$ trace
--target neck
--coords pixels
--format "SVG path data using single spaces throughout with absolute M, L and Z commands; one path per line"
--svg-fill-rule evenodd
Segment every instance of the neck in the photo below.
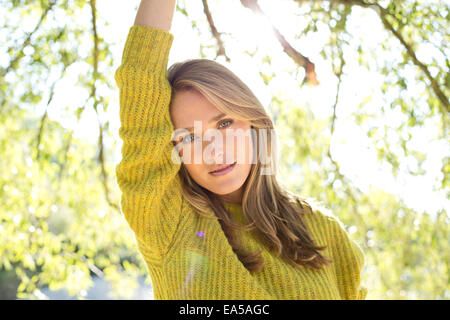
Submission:
M 242 186 L 241 188 L 228 194 L 217 196 L 223 201 L 229 203 L 241 204 L 242 202 L 243 190 Z

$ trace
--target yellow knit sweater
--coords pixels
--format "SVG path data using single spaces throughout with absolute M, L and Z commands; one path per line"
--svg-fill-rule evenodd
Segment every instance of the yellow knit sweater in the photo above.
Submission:
M 349 236 L 338 218 L 314 208 L 314 214 L 306 214 L 306 222 L 317 245 L 328 245 L 327 249 L 320 252 L 334 261 L 332 265 L 318 270 L 306 267 L 298 269 L 264 249 L 251 233 L 238 231 L 244 245 L 253 251 L 262 248 L 266 267 L 260 272 L 252 275 L 242 264 L 232 250 L 218 220 L 202 218 L 183 197 L 178 173 L 180 165 L 172 162 L 171 155 L 172 147 L 171 136 L 174 128 L 169 113 L 171 87 L 167 79 L 168 56 L 174 37 L 170 32 L 151 27 L 131 26 L 123 53 L 122 62 L 115 74 L 115 79 L 120 90 L 120 136 L 123 141 L 121 162 L 116 167 L 117 182 L 122 192 L 121 209 L 136 237 L 138 248 L 145 261 L 152 280 L 155 299 L 192 299 L 199 300 L 212 299 L 217 300 L 234 299 L 282 299 L 286 300 L 309 299 L 365 299 L 367 292 L 365 287 L 360 286 L 360 274 L 364 264 L 364 257 L 361 249 Z M 226 203 L 226 207 L 237 221 L 245 222 L 241 205 Z

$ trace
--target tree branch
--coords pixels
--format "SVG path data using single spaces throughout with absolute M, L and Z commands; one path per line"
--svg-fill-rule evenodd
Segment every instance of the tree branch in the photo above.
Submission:
M 221 55 L 224 56 L 227 62 L 230 62 L 230 59 L 226 54 L 223 42 L 221 38 L 221 33 L 218 32 L 216 28 L 209 9 L 208 5 L 207 0 L 202 0 L 205 15 L 206 15 L 212 33 L 214 37 L 215 37 L 219 47 L 219 49 L 217 53 L 216 58 Z
M 306 78 L 307 82 L 315 86 L 319 85 L 319 83 L 316 76 L 314 64 L 306 57 L 292 47 L 289 43 L 275 26 L 271 24 L 273 30 L 278 40 L 282 46 L 284 51 L 295 63 L 305 69 Z M 247 8 L 252 10 L 254 13 L 259 14 L 267 18 L 268 18 L 266 14 L 262 11 L 257 2 L 257 0 L 241 0 L 242 5 Z
M 94 41 L 93 54 L 94 63 L 93 64 L 93 82 L 91 88 L 91 92 L 90 96 L 94 99 L 94 108 L 97 112 L 96 108 L 97 110 L 98 101 L 96 97 L 96 87 L 95 83 L 98 77 L 98 42 L 99 42 L 97 30 L 96 15 L 96 0 L 90 0 L 90 4 L 92 17 L 92 29 Z
M 443 106 L 444 106 L 447 112 L 450 112 L 450 106 L 449 99 L 444 93 L 441 89 L 435 78 L 431 74 L 427 66 L 418 59 L 411 45 L 408 44 L 399 32 L 395 30 L 391 23 L 387 19 L 385 14 L 379 14 L 381 20 L 386 29 L 390 30 L 405 48 L 408 54 L 411 58 L 414 64 L 420 68 L 424 73 L 430 82 L 433 90 Z M 382 12 L 383 9 L 377 4 L 376 6 L 380 7 Z
M 47 7 L 42 13 L 40 18 L 37 24 L 34 29 L 30 32 L 28 34 L 20 49 L 19 48 L 18 53 L 16 57 L 10 61 L 10 64 L 6 68 L 2 70 L 0 77 L 0 78 L 4 78 L 7 73 L 16 66 L 22 57 L 24 56 L 23 49 L 30 44 L 31 38 L 37 31 L 48 14 L 52 9 L 56 3 L 56 1 L 54 0 L 49 3 Z
M 101 165 L 101 179 L 105 194 L 105 197 L 108 204 L 113 208 L 119 211 L 120 213 L 120 209 L 118 205 L 112 201 L 111 200 L 109 195 L 110 195 L 108 184 L 108 177 L 105 165 L 104 156 L 103 130 L 103 126 L 101 125 L 100 120 L 98 113 L 97 112 L 97 116 L 99 124 L 99 140 L 98 138 L 99 154 L 98 159 Z
M 398 21 L 398 19 L 394 16 L 386 9 L 382 7 L 382 6 L 375 2 L 371 3 L 364 2 L 363 0 L 310 0 L 314 2 L 324 1 L 341 3 L 341 4 L 353 6 L 353 5 L 371 9 L 375 11 L 380 18 L 385 28 L 391 32 L 400 42 L 410 57 L 414 64 L 420 68 L 431 83 L 431 87 L 434 92 L 445 110 L 441 110 L 442 114 L 446 117 L 446 112 L 450 112 L 450 104 L 449 99 L 441 89 L 437 81 L 431 74 L 426 65 L 419 60 L 416 55 L 413 49 L 412 50 L 412 45 L 408 44 L 404 38 L 399 31 L 394 28 L 387 18 L 389 16 Z M 293 0 L 302 4 L 305 0 Z
M 64 161 L 63 161 L 59 171 L 58 176 L 59 180 L 61 180 L 63 171 L 64 171 L 66 165 L 68 160 L 68 153 L 71 146 L 73 135 L 73 130 L 70 130 L 69 134 L 68 132 L 68 137 L 66 145 L 64 149 Z
M 40 150 L 41 140 L 43 133 L 44 126 L 47 119 L 48 111 L 49 106 L 53 99 L 54 95 L 54 89 L 55 85 L 58 80 L 54 82 L 53 81 L 50 91 L 49 100 L 48 98 L 47 103 L 45 111 L 42 117 L 41 116 L 40 127 L 38 131 L 36 146 L 36 160 L 39 160 L 40 156 Z
M 120 212 L 120 209 L 118 205 L 110 200 L 109 192 L 107 171 L 106 170 L 104 160 L 103 126 L 102 126 L 97 108 L 100 101 L 97 99 L 96 92 L 96 81 L 98 77 L 98 62 L 99 48 L 98 50 L 99 39 L 97 31 L 96 0 L 90 0 L 90 4 L 92 17 L 92 29 L 94 41 L 93 54 L 94 61 L 93 66 L 93 78 L 90 97 L 92 97 L 94 101 L 93 107 L 97 115 L 99 126 L 99 140 L 98 138 L 99 151 L 98 160 L 100 164 L 101 168 L 101 179 L 103 186 L 105 194 L 106 199 L 109 205 Z
M 337 106 L 339 99 L 340 88 L 342 81 L 343 68 L 345 63 L 342 50 L 339 49 L 339 58 L 340 64 L 335 74 L 338 79 L 335 101 L 333 107 L 333 113 L 330 131 L 330 138 L 327 150 L 327 156 L 335 167 L 336 168 L 332 169 L 335 174 L 334 179 L 328 184 L 332 189 L 334 182 L 338 179 L 340 179 L 351 202 L 352 206 L 352 210 L 349 210 L 359 227 L 363 229 L 365 244 L 366 246 L 369 240 L 367 233 L 368 227 L 358 209 L 358 204 L 357 195 L 362 193 L 360 189 L 356 187 L 356 193 L 351 183 L 347 177 L 341 173 L 341 170 L 338 162 L 334 160 L 331 154 L 331 143 L 335 129 L 336 113 Z M 375 265 L 379 266 L 379 260 L 377 256 L 370 251 L 368 252 L 374 261 Z M 381 281 L 386 285 L 389 283 L 383 275 L 380 275 Z M 373 212 L 376 212 L 375 208 L 373 208 Z M 369 206 L 372 206 L 369 201 Z

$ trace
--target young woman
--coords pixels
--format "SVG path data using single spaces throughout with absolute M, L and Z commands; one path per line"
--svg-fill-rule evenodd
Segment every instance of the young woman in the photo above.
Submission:
M 120 91 L 120 136 L 123 141 L 122 159 L 116 168 L 117 180 L 122 192 L 121 207 L 127 221 L 135 233 L 139 250 L 146 262 L 152 281 L 155 299 L 365 299 L 367 290 L 360 285 L 360 274 L 364 264 L 363 252 L 349 237 L 339 220 L 330 213 L 281 187 L 276 180 L 276 149 L 273 143 L 273 123 L 256 97 L 238 77 L 219 63 L 206 59 L 193 59 L 174 64 L 167 71 L 168 57 L 173 38 L 170 29 L 176 0 L 142 0 L 135 21 L 129 32 L 123 53 L 122 62 L 114 75 Z M 263 158 L 263 149 L 268 151 L 270 162 Z M 207 132 L 213 132 L 210 138 L 205 138 Z

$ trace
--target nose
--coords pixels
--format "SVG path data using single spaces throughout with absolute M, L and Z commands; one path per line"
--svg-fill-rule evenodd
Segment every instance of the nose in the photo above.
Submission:
M 223 156 L 224 154 L 223 146 L 223 142 L 218 141 L 217 142 L 215 137 L 213 137 L 211 142 L 209 143 L 204 151 L 205 159 L 206 164 L 210 165 L 217 164 L 223 164 L 224 162 Z

